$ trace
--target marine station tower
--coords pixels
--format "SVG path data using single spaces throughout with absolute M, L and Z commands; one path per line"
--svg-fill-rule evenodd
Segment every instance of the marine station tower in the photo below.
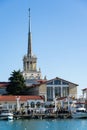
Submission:
M 42 79 L 41 72 L 40 68 L 38 71 L 37 68 L 37 58 L 34 54 L 33 56 L 32 49 L 32 43 L 31 28 L 31 20 L 30 11 L 30 7 L 29 9 L 29 25 L 28 40 L 28 46 L 27 53 L 23 58 L 23 72 L 22 72 L 24 79 L 29 81 L 30 80 L 37 80 Z

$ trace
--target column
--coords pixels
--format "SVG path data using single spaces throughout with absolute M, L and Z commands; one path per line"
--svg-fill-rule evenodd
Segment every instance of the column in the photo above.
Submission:
M 55 98 L 55 87 L 53 85 L 53 101 Z
M 61 97 L 63 97 L 63 91 L 62 80 L 61 81 Z

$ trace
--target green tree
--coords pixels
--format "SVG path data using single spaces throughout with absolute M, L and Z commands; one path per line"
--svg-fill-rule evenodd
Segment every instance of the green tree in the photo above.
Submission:
M 9 94 L 16 95 L 20 95 L 25 94 L 26 86 L 25 85 L 25 81 L 20 71 L 21 70 L 16 71 L 14 70 L 11 75 L 11 77 L 9 77 L 9 85 L 7 87 L 7 91 Z

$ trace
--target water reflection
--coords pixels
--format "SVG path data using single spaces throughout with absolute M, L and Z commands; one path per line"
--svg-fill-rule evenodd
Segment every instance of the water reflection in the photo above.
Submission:
M 55 120 L 57 119 L 53 120 L 49 119 L 50 120 L 21 120 L 5 121 L 0 121 L 0 130 L 86 130 L 87 128 L 87 120 L 85 119 L 81 120 L 80 118 L 79 120 L 77 119 L 73 120 L 75 119 L 68 119 L 70 120 L 66 119 L 61 119 Z

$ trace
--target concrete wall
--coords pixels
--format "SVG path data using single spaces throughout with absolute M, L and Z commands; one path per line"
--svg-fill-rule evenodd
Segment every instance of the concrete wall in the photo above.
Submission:
M 73 84 L 69 84 L 69 95 L 73 97 L 73 95 L 76 99 L 77 97 L 77 86 Z

